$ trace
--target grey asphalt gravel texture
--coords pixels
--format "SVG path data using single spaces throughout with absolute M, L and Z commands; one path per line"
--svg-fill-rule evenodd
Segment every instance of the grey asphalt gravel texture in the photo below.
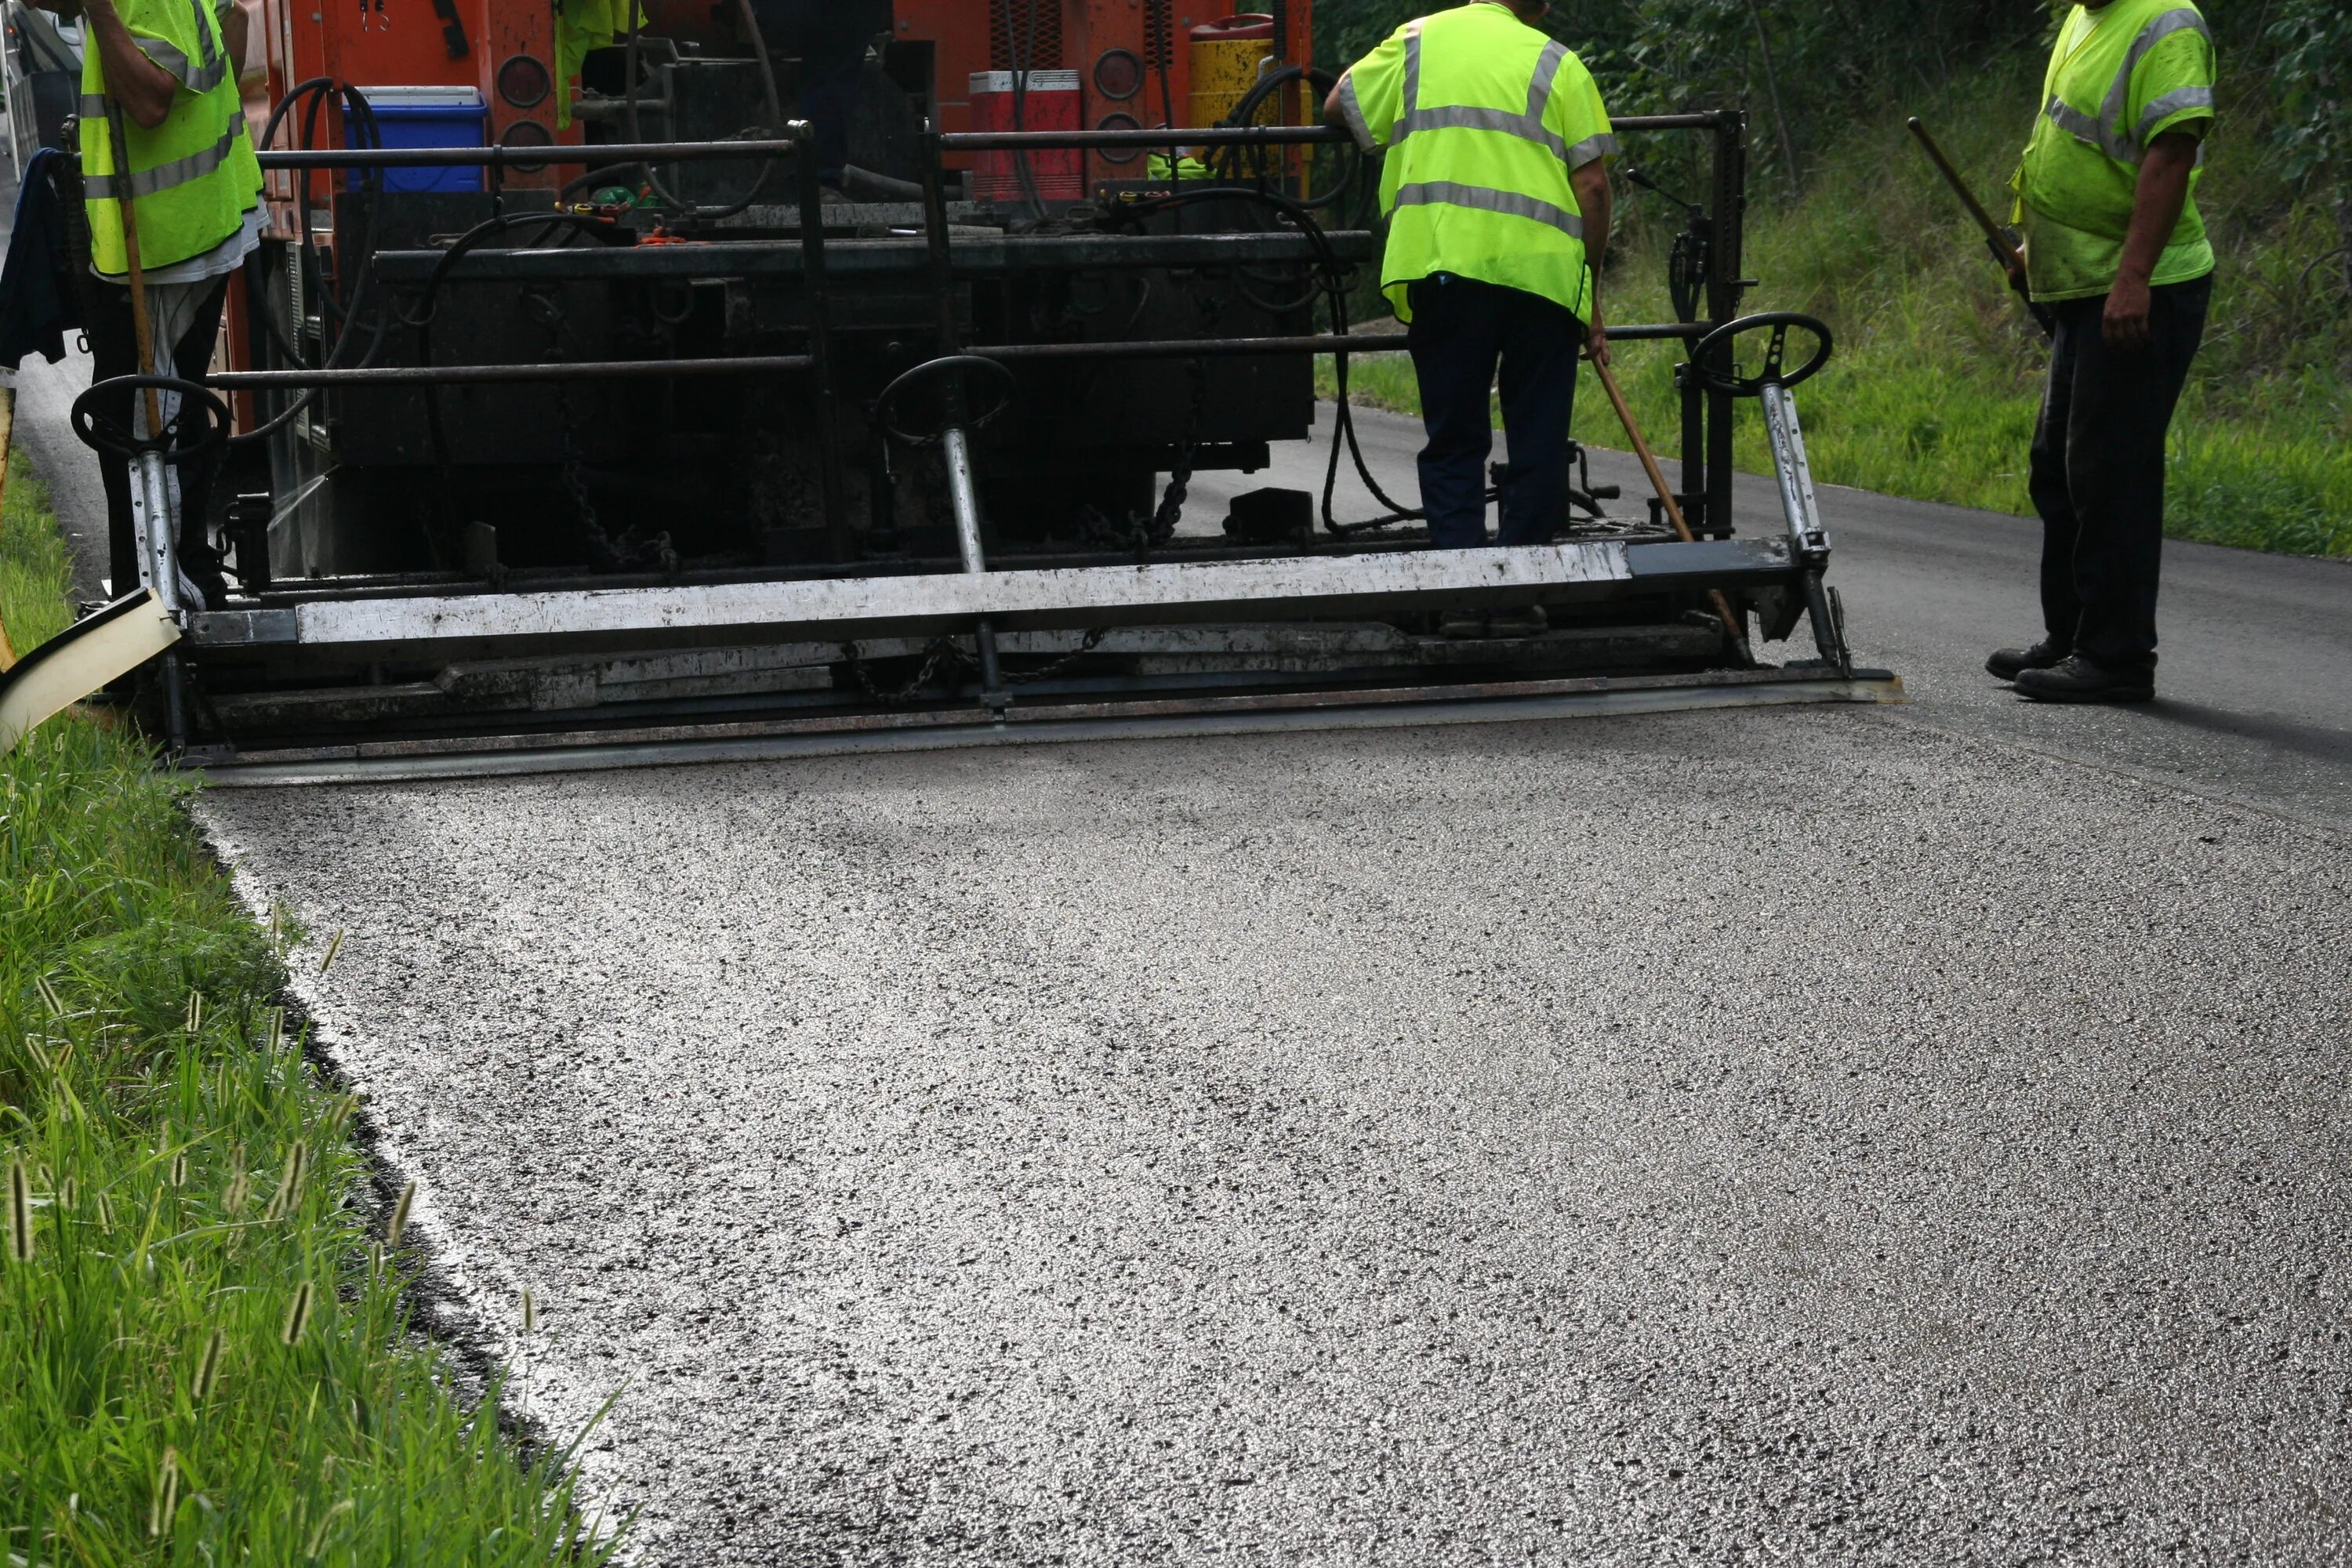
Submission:
M 1862 651 L 1904 673 L 1916 705 L 1114 744 L 205 796 L 197 812 L 255 902 L 282 900 L 341 957 L 299 986 L 395 1169 L 424 1183 L 417 1221 L 465 1331 L 509 1359 L 527 1414 L 561 1437 L 619 1394 L 585 1455 L 594 1496 L 640 1515 L 642 1555 L 658 1563 L 2336 1563 L 2352 1557 L 2352 1163 L 2342 1131 L 2352 1093 L 2352 568 L 2177 545 L 2167 564 L 2165 701 L 2133 711 L 2037 709 L 1980 676 L 1984 648 L 2033 634 L 2030 523 L 1832 490 L 1823 498 Z M 76 533 L 92 537 L 94 476 L 55 427 L 74 365 L 26 370 L 25 429 Z M 1286 450 L 1270 476 L 1196 479 L 1197 515 L 1255 483 L 1314 483 L 1320 467 Z M 1368 416 L 1372 461 L 1410 494 L 1411 426 Z
M 536 1290 L 546 1331 L 528 1353 L 533 1413 L 562 1433 L 622 1385 L 593 1471 L 668 1563 L 2336 1562 L 2352 1548 L 2352 1279 L 2345 1273 L 2352 852 L 2288 823 L 1861 712 L 1784 710 L 1511 727 L 1194 741 L 209 797 L 205 815 L 258 887 L 352 935 L 315 993 L 322 1026 L 403 1164 L 432 1183 L 429 1233 L 510 1344 L 518 1292 Z
M 1746 712 L 1437 731 L 1194 741 L 211 797 L 204 812 L 256 891 L 352 936 L 315 996 L 335 1055 L 367 1088 L 396 1162 L 429 1182 L 428 1228 L 489 1336 L 526 1366 L 534 1415 L 564 1433 L 621 1387 L 591 1471 L 657 1560 L 684 1563 L 2335 1563 L 2352 1551 L 2352 1279 L 2346 1277 L 2352 852 L 2344 827 L 2352 697 L 2306 671 L 2345 651 L 2352 571 L 2217 551 L 2174 551 L 2172 701 L 2136 713 L 2032 709 L 1970 670 L 1987 637 L 2032 625 L 2025 524 L 1833 492 L 1857 633 L 1919 696 L 1907 710 Z M 1366 436 L 1391 483 L 1409 485 L 1410 427 L 1371 417 Z M 545 1305 L 544 1343 L 520 1344 L 510 1305 L 526 1287 Z M 1203 476 L 1196 504 L 1307 468 L 1297 453 L 1261 479 Z

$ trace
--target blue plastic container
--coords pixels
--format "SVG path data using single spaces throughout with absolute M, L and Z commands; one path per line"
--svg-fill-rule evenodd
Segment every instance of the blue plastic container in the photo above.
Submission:
M 372 109 L 384 148 L 477 148 L 488 145 L 488 110 L 482 93 L 476 89 L 450 86 L 361 87 L 360 90 Z M 484 172 L 479 165 L 391 168 L 383 169 L 383 190 L 408 192 L 478 192 L 484 189 Z M 356 148 L 365 142 L 345 110 L 346 144 Z M 364 172 L 353 170 L 348 182 L 354 189 L 363 183 Z

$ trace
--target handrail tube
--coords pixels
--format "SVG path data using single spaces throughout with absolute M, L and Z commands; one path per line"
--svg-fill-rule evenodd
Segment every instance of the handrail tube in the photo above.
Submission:
M 224 372 L 205 377 L 205 384 L 226 391 L 299 389 L 305 387 L 498 384 L 764 374 L 805 371 L 815 363 L 811 354 L 460 366 L 385 366 L 329 370 Z M 1405 353 L 1409 341 L 1402 333 L 1353 333 L 1246 338 L 1045 343 L 968 346 L 961 352 L 1011 363 L 1069 360 L 1172 359 L 1299 353 Z M 1610 328 L 1612 342 L 1693 341 L 1708 334 L 1714 322 L 1645 324 Z
M 941 151 L 952 153 L 1058 149 L 1114 149 L 1177 146 L 1262 146 L 1344 143 L 1350 139 L 1347 131 L 1328 126 L 1216 126 L 1099 130 L 950 132 L 937 137 Z M 1616 132 L 1636 132 L 1685 130 L 1722 131 L 1722 117 L 1714 111 L 1626 117 L 1612 122 Z
M 788 138 L 737 141 L 530 146 L 358 149 L 341 148 L 262 151 L 257 154 L 263 169 L 309 169 L 548 165 L 618 165 L 636 163 L 732 160 L 791 155 L 799 143 Z

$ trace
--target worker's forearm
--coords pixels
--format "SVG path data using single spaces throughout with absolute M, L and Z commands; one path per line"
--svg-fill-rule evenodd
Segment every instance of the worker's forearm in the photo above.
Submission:
M 1613 190 L 1601 164 L 1597 163 L 1579 171 L 1572 184 L 1580 211 L 1588 263 L 1591 270 L 1595 315 L 1599 315 L 1600 279 L 1606 260 L 1613 216 Z
M 220 14 L 224 48 L 232 77 L 241 75 L 245 67 L 249 38 L 249 18 L 242 6 L 232 3 Z
M 161 126 L 167 116 L 179 83 L 143 53 L 110 0 L 88 0 L 86 23 L 98 44 L 103 76 L 110 93 L 131 121 L 150 131 Z
M 2141 165 L 2137 184 L 2134 210 L 2120 264 L 2122 277 L 2140 283 L 2150 279 L 2179 221 L 2186 205 L 2190 174 L 2194 168 L 2195 152 L 2193 142 L 2185 153 L 2176 148 L 2152 149 Z

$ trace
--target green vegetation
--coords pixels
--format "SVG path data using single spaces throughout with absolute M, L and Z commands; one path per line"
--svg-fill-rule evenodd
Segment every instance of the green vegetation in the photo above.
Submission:
M 1751 104 L 1760 162 L 1752 188 L 1746 275 L 1762 280 L 1748 307 L 1805 310 L 1827 320 L 1840 337 L 1837 362 L 1801 395 L 1815 472 L 1826 481 L 2019 513 L 2030 512 L 2024 473 L 2046 351 L 1969 223 L 1906 133 L 1904 113 L 1922 113 L 1990 205 L 2000 210 L 2040 77 L 2041 33 L 1986 34 L 1948 5 L 1885 7 L 1849 19 L 1866 73 L 1836 68 L 1817 29 L 1841 5 L 1764 5 L 1804 181 L 1794 196 L 1764 85 L 1742 71 L 1738 26 L 1754 29 L 1744 5 L 1677 0 L 1643 8 L 1634 32 L 1609 34 L 1610 5 L 1554 12 L 1553 29 L 1571 37 L 1591 18 L 1602 42 L 1591 55 L 1612 93 L 1611 62 L 1624 71 L 1620 112 L 1704 100 Z M 2337 255 L 2352 219 L 2352 195 L 2326 184 L 2352 157 L 2317 158 L 2310 150 L 2347 148 L 2342 90 L 2312 91 L 2331 66 L 2307 41 L 2347 33 L 2352 12 L 2283 3 L 2213 11 L 2231 72 L 2200 200 L 2221 259 L 2208 341 L 2176 424 L 2168 528 L 2177 536 L 2296 553 L 2352 555 L 2352 252 Z M 1614 322 L 1668 320 L 1664 260 L 1678 216 L 1653 196 L 1626 199 L 1604 307 Z M 1628 343 L 1617 362 L 1630 399 L 1649 434 L 1672 445 L 1677 430 L 1667 349 Z M 1401 359 L 1360 361 L 1350 374 L 1357 399 L 1410 411 L 1418 407 L 1409 367 Z M 1670 188 L 1702 189 L 1701 177 L 1666 144 L 1628 148 Z M 1612 411 L 1588 381 L 1577 434 L 1599 446 L 1624 445 Z M 1682 58 L 1661 17 L 1689 12 L 1697 36 L 1721 45 L 1704 70 Z M 1765 468 L 1760 417 L 1743 414 L 1742 466 Z M 1906 37 L 1941 29 L 1946 54 L 1913 53 Z M 2292 49 L 2283 75 L 2253 79 L 2284 45 Z M 1905 83 L 1906 102 L 1888 104 L 1884 81 Z
M 452 1393 L 453 1366 L 409 1324 L 401 1245 L 362 1214 L 367 1173 L 351 1141 L 353 1100 L 320 1086 L 273 1005 L 290 940 L 255 928 L 185 820 L 177 783 L 154 772 L 135 741 L 91 717 L 68 714 L 38 731 L 0 764 L 0 1196 L 6 1216 L 0 1262 L 0 1562 L 16 1565 L 164 1563 L 498 1564 L 606 1560 L 572 1509 L 568 1450 L 520 1462 L 499 1433 L 496 1397 L 470 1409 Z M 20 460 L 10 476 L 0 537 L 0 612 L 22 648 L 65 626 L 65 557 L 39 486 Z

